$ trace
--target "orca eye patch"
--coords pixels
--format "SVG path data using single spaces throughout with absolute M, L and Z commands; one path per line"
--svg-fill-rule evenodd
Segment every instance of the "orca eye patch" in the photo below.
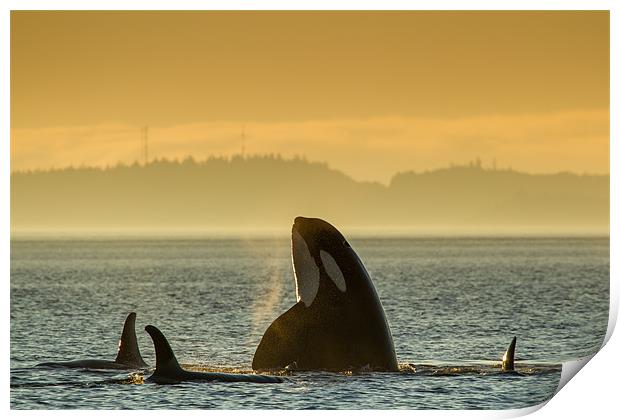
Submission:
M 296 282 L 296 287 L 297 301 L 303 301 L 306 307 L 310 307 L 318 292 L 320 276 L 319 270 L 304 238 L 294 229 L 292 236 L 292 248 L 293 270 Z
M 346 283 L 343 274 L 334 258 L 327 252 L 323 250 L 320 250 L 320 257 L 324 268 L 326 272 L 330 278 L 341 292 L 346 292 Z

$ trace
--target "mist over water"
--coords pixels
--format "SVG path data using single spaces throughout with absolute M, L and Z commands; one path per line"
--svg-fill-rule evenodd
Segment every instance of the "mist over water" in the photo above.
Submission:
M 237 155 L 230 159 L 213 157 L 203 161 L 188 159 L 182 161 L 156 160 L 145 165 L 120 165 L 105 169 L 82 167 L 46 171 L 20 172 L 11 174 L 11 230 L 16 234 L 47 231 L 72 232 L 82 235 L 93 231 L 147 234 L 179 232 L 236 233 L 240 235 L 271 228 L 283 233 L 290 232 L 289 222 L 299 215 L 320 216 L 346 231 L 356 228 L 377 234 L 417 235 L 424 233 L 457 236 L 462 233 L 479 235 L 496 234 L 576 234 L 607 235 L 609 231 L 609 175 L 580 175 L 572 173 L 532 174 L 505 169 L 483 168 L 480 163 L 439 169 L 422 173 L 406 172 L 395 174 L 388 185 L 357 181 L 324 163 L 310 162 L 302 158 L 286 159 L 274 155 L 245 157 Z
M 149 374 L 33 368 L 39 362 L 92 358 L 114 359 L 125 315 L 132 310 L 137 312 L 136 328 L 143 359 L 154 366 L 153 346 L 142 326 L 156 324 L 168 338 L 180 362 L 193 368 L 250 371 L 253 353 L 269 323 L 296 302 L 288 237 L 265 239 L 180 239 L 12 240 L 11 249 L 11 408 L 171 408 L 407 408 L 411 409 L 516 408 L 536 404 L 552 396 L 560 377 L 558 363 L 592 354 L 600 347 L 607 327 L 609 296 L 609 238 L 348 238 L 369 270 L 386 311 L 402 373 L 291 373 L 282 385 L 209 383 L 160 386 L 141 382 Z M 518 336 L 516 368 L 522 375 L 500 375 L 496 366 L 514 334 Z M 418 370 L 413 374 L 406 364 L 414 364 Z

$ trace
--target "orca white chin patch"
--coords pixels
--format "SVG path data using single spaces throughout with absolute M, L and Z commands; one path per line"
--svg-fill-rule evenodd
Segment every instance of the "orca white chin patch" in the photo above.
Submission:
M 334 258 L 327 252 L 323 250 L 320 250 L 320 257 L 326 272 L 330 278 L 341 292 L 346 292 L 346 282 L 343 274 Z
M 293 269 L 296 282 L 296 289 L 297 301 L 302 301 L 307 308 L 311 305 L 317 294 L 319 286 L 320 276 L 319 269 L 316 264 L 303 237 L 295 230 L 292 231 L 292 249 Z

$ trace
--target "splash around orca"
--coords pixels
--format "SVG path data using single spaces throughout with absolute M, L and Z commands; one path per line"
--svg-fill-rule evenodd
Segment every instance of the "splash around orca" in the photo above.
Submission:
M 156 355 L 156 367 L 154 373 L 146 380 L 159 384 L 174 384 L 186 381 L 201 382 L 210 382 L 214 381 L 227 382 L 275 383 L 283 382 L 282 378 L 274 376 L 259 375 L 253 374 L 236 374 L 213 372 L 203 372 L 187 371 L 181 368 L 167 340 L 161 331 L 152 325 L 148 325 L 144 328 L 151 337 L 154 344 Z
M 274 321 L 265 332 L 254 354 L 252 368 L 256 370 L 270 370 L 293 366 L 299 370 L 323 370 L 342 371 L 354 369 L 362 369 L 376 371 L 398 371 L 398 365 L 389 325 L 379 298 L 371 279 L 359 257 L 341 233 L 332 225 L 322 219 L 297 217 L 294 222 L 291 233 L 293 269 L 296 283 L 297 303 Z
M 119 345 L 119 349 L 115 361 L 95 359 L 89 359 L 70 361 L 46 362 L 35 365 L 38 367 L 66 368 L 98 369 L 107 370 L 126 370 L 147 368 L 148 366 L 141 357 L 135 332 L 136 312 L 130 312 L 125 321 Z

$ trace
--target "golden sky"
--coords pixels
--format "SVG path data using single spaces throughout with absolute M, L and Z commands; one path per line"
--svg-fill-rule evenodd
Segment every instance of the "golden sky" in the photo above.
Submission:
M 241 151 L 241 129 L 246 125 L 246 153 L 280 153 L 284 156 L 305 155 L 310 159 L 325 161 L 357 179 L 387 181 L 396 171 L 430 169 L 480 158 L 489 165 L 494 158 L 499 166 L 534 172 L 570 171 L 596 173 L 609 173 L 609 12 L 539 12 L 11 12 L 11 170 L 131 162 L 138 157 L 140 125 L 150 126 L 151 157 L 227 155 Z

